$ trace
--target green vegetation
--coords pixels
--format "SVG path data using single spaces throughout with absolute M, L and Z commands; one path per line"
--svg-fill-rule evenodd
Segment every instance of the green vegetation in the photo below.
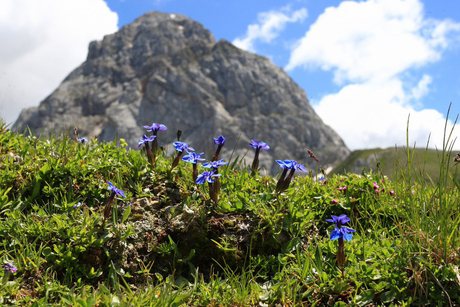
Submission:
M 128 150 L 123 140 L 102 144 L 93 139 L 84 144 L 61 136 L 44 139 L 12 133 L 2 124 L 0 128 L 0 263 L 15 265 L 16 272 L 5 269 L 0 272 L 0 305 L 43 306 L 49 305 L 72 306 L 385 306 L 429 305 L 458 306 L 460 283 L 459 261 L 460 257 L 460 206 L 458 181 L 451 174 L 456 172 L 458 166 L 452 162 L 448 139 L 444 150 L 437 153 L 437 181 L 426 180 L 426 170 L 414 159 L 418 152 L 404 151 L 407 162 L 399 164 L 392 181 L 379 172 L 335 175 L 321 181 L 314 180 L 315 176 L 295 177 L 283 193 L 275 193 L 277 178 L 252 174 L 242 167 L 239 158 L 221 157 L 229 163 L 219 168 L 220 193 L 218 202 L 209 199 L 209 186 L 195 184 L 192 179 L 192 164 L 181 162 L 171 171 L 172 160 L 159 151 L 152 166 L 142 150 Z M 344 214 L 351 218 L 346 226 L 355 230 L 352 240 L 344 243 L 345 260 L 342 271 L 336 260 L 338 241 L 329 240 L 335 226 L 325 220 Z M 104 208 L 111 194 L 107 180 L 123 191 L 126 198 L 116 196 L 108 219 L 104 220 Z
M 338 174 L 345 174 L 349 172 L 355 173 L 370 172 L 368 171 L 379 172 L 387 176 L 392 180 L 402 180 L 400 170 L 408 167 L 407 148 L 400 148 L 396 147 L 383 149 L 379 148 L 353 151 L 347 158 L 334 168 L 333 173 Z M 437 181 L 439 177 L 439 162 L 442 149 L 411 148 L 411 154 L 410 161 L 413 165 L 412 173 L 424 173 L 425 180 L 429 180 Z M 460 174 L 456 168 L 451 168 L 451 174 L 458 180 L 460 180 Z M 451 154 L 452 160 L 456 154 Z M 398 174 L 400 178 L 395 178 Z

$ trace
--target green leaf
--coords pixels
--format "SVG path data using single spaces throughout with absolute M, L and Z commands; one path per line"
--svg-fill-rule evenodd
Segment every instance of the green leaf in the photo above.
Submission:
M 122 223 L 124 223 L 128 218 L 131 212 L 131 207 L 127 207 L 127 209 L 125 209 L 123 215 L 122 219 Z
M 283 245 L 282 250 L 283 253 L 292 253 L 301 243 L 301 239 L 297 237 L 296 237 Z
M 33 199 L 34 199 L 39 195 L 41 186 L 41 179 L 38 177 L 37 177 L 33 187 L 32 198 Z
M 50 254 L 51 256 L 52 251 L 51 253 L 51 248 L 49 247 L 45 247 L 42 251 L 43 256 L 48 257 Z
M 191 260 L 192 258 L 195 254 L 195 249 L 191 249 L 189 255 L 188 254 L 187 258 L 183 259 L 180 260 L 184 263 L 185 263 Z
M 181 276 L 180 276 L 174 280 L 174 284 L 178 287 L 187 286 L 190 284 L 188 280 L 185 278 Z
M 322 252 L 320 247 L 318 246 L 316 246 L 315 251 L 315 261 L 316 267 L 318 271 L 318 273 L 321 273 L 322 271 Z
M 163 280 L 163 276 L 159 273 L 155 273 L 155 275 L 159 282 L 162 282 Z
M 372 302 L 373 298 L 374 298 L 375 294 L 374 290 L 370 289 L 363 292 L 359 295 L 357 297 L 356 303 L 360 306 L 364 306 Z
M 380 295 L 380 300 L 384 303 L 389 303 L 393 301 L 396 297 L 396 293 L 394 291 L 390 290 L 390 291 L 385 292 Z
M 243 208 L 243 203 L 241 201 L 237 201 L 235 204 L 235 208 L 238 210 L 244 209 Z

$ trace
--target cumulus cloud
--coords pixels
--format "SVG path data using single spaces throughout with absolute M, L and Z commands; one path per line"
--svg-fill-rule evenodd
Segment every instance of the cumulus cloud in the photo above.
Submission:
M 410 114 L 409 127 L 409 141 L 412 146 L 415 142 L 418 146 L 425 147 L 430 136 L 431 148 L 435 145 L 442 149 L 442 141 L 445 119 L 441 113 L 432 109 L 417 111 L 409 104 L 405 103 L 408 96 L 403 86 L 403 82 L 397 78 L 382 82 L 370 82 L 346 85 L 337 93 L 325 95 L 315 107 L 316 111 L 324 121 L 337 130 L 351 149 L 386 147 L 406 144 L 406 133 L 407 123 Z M 452 121 L 448 126 L 452 127 Z
M 417 85 L 417 86 L 411 89 L 411 95 L 408 97 L 411 99 L 419 100 L 429 93 L 429 85 L 432 83 L 433 79 L 432 77 L 426 74 L 420 79 L 420 80 Z
M 284 30 L 287 23 L 303 22 L 307 17 L 307 10 L 303 8 L 290 13 L 290 7 L 284 7 L 279 11 L 271 10 L 271 11 L 259 13 L 257 17 L 257 23 L 249 25 L 245 35 L 241 38 L 237 38 L 232 42 L 236 46 L 247 51 L 256 52 L 255 45 L 256 41 L 261 41 L 265 43 L 270 43 Z
M 425 145 L 430 133 L 433 146 L 442 146 L 442 131 L 445 120 L 437 110 L 417 110 L 415 106 L 423 105 L 420 100 L 428 94 L 433 78 L 426 73 L 415 86 L 404 80 L 404 73 L 440 60 L 442 53 L 449 45 L 453 36 L 460 32 L 460 24 L 449 20 L 435 20 L 425 18 L 422 3 L 418 0 L 369 0 L 360 2 L 349 1 L 343 2 L 337 7 L 329 7 L 324 11 L 292 50 L 286 69 L 291 70 L 298 67 L 309 68 L 318 68 L 333 72 L 335 83 L 343 86 L 339 92 L 326 95 L 315 104 L 315 108 L 324 121 L 339 133 L 351 149 L 391 146 L 405 144 L 405 133 L 408 115 L 410 114 L 410 138 L 421 146 Z
M 36 105 L 54 90 L 69 73 L 86 59 L 88 45 L 90 41 L 102 39 L 104 35 L 117 31 L 118 16 L 108 8 L 107 4 L 102 0 L 2 0 L 0 4 L 0 65 L 0 115 L 8 123 L 14 122 L 22 109 L 27 107 Z

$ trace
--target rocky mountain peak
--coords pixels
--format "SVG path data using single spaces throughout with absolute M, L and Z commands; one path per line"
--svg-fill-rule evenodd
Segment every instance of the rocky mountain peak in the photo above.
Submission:
M 338 135 L 329 127 L 324 124 L 310 105 L 303 90 L 279 67 L 266 58 L 241 50 L 224 40 L 216 42 L 212 34 L 199 23 L 182 15 L 157 12 L 149 12 L 102 40 L 90 43 L 87 60 L 72 72 L 55 91 L 36 107 L 23 110 L 14 127 L 22 132 L 27 126 L 38 133 L 53 131 L 57 132 L 77 126 L 81 135 L 98 136 L 102 140 L 111 141 L 117 136 L 123 138 L 134 148 L 144 132 L 143 126 L 156 122 L 164 124 L 169 128 L 160 136 L 162 144 L 175 142 L 177 129 L 182 130 L 182 139 L 200 152 L 211 153 L 214 149 L 212 138 L 222 134 L 228 139 L 221 155 L 228 158 L 236 145 L 234 155 L 244 156 L 249 148 L 248 143 L 253 139 L 266 142 L 272 147 L 270 151 L 261 153 L 261 166 L 273 172 L 279 171 L 275 159 L 295 159 L 302 163 L 311 162 L 305 149 L 310 148 L 324 165 L 333 165 L 343 160 L 350 152 Z M 252 159 L 252 152 L 246 159 Z

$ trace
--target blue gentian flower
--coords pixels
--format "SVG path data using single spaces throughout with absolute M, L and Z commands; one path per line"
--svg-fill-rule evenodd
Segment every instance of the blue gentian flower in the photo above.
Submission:
M 336 223 L 336 227 L 332 233 L 330 239 L 334 240 L 342 238 L 346 240 L 346 241 L 350 241 L 352 238 L 352 232 L 355 232 L 355 230 L 347 227 L 343 227 L 341 226 L 349 222 L 351 220 L 345 215 L 340 215 L 339 217 L 332 215 L 332 219 L 328 219 L 325 221 L 329 222 Z
M 158 140 L 159 139 L 155 138 L 152 143 L 151 146 L 151 154 L 148 153 L 149 159 L 152 165 L 154 165 L 156 158 L 156 154 L 158 150 Z M 152 132 L 153 135 L 156 136 L 158 131 L 162 131 L 167 130 L 166 126 L 162 124 L 153 123 L 152 126 L 144 126 L 144 128 L 146 128 L 148 132 Z M 145 147 L 148 147 L 147 143 Z
M 305 167 L 304 165 L 297 163 L 296 165 L 296 169 L 297 171 L 308 172 L 308 171 Z
M 111 182 L 107 181 L 106 181 L 109 185 L 108 190 L 111 191 L 117 195 L 121 196 L 125 198 L 126 197 L 123 191 L 115 187 Z
M 261 149 L 268 150 L 271 148 L 264 142 L 259 142 L 255 140 L 253 140 L 251 141 L 253 142 L 248 145 L 251 146 L 257 149 L 259 148 Z
M 292 165 L 292 161 L 293 162 L 297 163 L 296 162 L 292 160 L 283 160 L 285 161 L 280 160 L 276 160 L 276 161 L 282 169 L 290 169 Z
M 189 153 L 189 155 L 184 156 L 183 155 L 182 160 L 193 164 L 197 164 L 198 161 L 204 161 L 206 160 L 200 157 L 204 155 L 204 153 L 197 154 L 193 152 L 191 153 Z
M 297 171 L 307 172 L 307 169 L 303 165 L 298 163 L 294 160 L 276 160 L 276 161 L 280 166 L 283 170 L 282 174 L 279 179 L 276 187 L 276 191 L 280 193 L 287 189 L 294 175 L 294 172 Z M 287 173 L 289 169 L 290 171 L 289 176 Z
M 263 142 L 259 142 L 255 140 L 253 140 L 251 141 L 253 142 L 248 145 L 251 146 L 255 148 L 256 150 L 253 162 L 251 168 L 251 175 L 253 175 L 253 176 L 258 172 L 259 168 L 259 157 L 260 149 L 269 150 L 270 148 L 267 144 Z
M 177 141 L 179 142 L 174 142 L 173 144 L 175 148 L 178 152 L 172 163 L 171 170 L 175 168 L 179 163 L 180 159 L 181 161 L 182 155 L 186 152 L 188 153 L 195 150 L 186 143 L 182 142 Z
M 218 177 L 222 175 L 220 174 L 215 174 L 215 172 L 213 171 L 206 171 L 199 175 L 196 181 L 197 184 L 203 184 L 207 181 L 209 183 L 213 183 L 214 181 L 214 177 Z
M 87 143 L 89 141 L 85 138 L 83 137 L 79 137 L 81 138 L 78 138 L 78 142 L 82 143 L 83 144 Z
M 225 165 L 229 163 L 223 161 L 223 159 L 222 159 L 218 161 L 217 160 L 203 164 L 203 167 L 207 168 L 211 168 L 213 173 L 215 173 L 214 177 L 221 176 L 218 172 L 219 166 Z M 218 177 L 217 179 L 216 177 L 214 185 L 210 183 L 210 195 L 211 199 L 213 199 L 215 203 L 217 203 L 219 192 L 220 194 L 220 181 Z
M 145 144 L 146 152 L 148 160 L 151 164 L 152 165 L 154 165 L 155 156 L 153 154 L 151 150 L 149 145 L 149 141 L 153 141 L 155 143 L 156 139 L 156 135 L 148 137 L 144 134 L 140 141 L 138 143 L 138 147 L 139 147 L 143 144 Z
M 18 269 L 11 263 L 6 263 L 8 264 L 3 264 L 2 267 L 5 273 L 14 273 L 18 271 Z
M 203 167 L 208 168 L 213 168 L 215 170 L 219 168 L 219 166 L 225 165 L 229 163 L 223 161 L 225 160 L 221 159 L 221 160 L 217 161 L 208 162 L 204 164 L 203 163 Z
M 289 169 L 297 171 L 308 172 L 304 165 L 301 164 L 296 162 L 295 160 L 283 160 L 285 161 L 280 160 L 276 160 L 276 161 L 282 169 Z
M 111 182 L 107 181 L 106 181 L 109 185 L 108 190 L 111 191 L 111 194 L 104 208 L 103 215 L 104 222 L 103 222 L 105 225 L 105 221 L 109 218 L 110 214 L 112 211 L 112 205 L 114 201 L 116 195 L 123 196 L 121 197 L 126 197 L 123 191 L 115 187 Z
M 217 145 L 221 146 L 224 145 L 224 144 L 226 140 L 226 138 L 221 135 L 222 136 L 220 136 L 216 138 L 212 138 L 214 139 L 214 143 Z
M 187 152 L 196 151 L 186 143 L 182 142 L 174 142 L 173 144 L 176 150 L 180 152 L 186 151 Z
M 139 147 L 143 144 L 147 144 L 148 146 L 148 142 L 151 141 L 155 140 L 156 136 L 152 136 L 148 137 L 145 135 L 143 135 L 143 136 L 139 142 L 138 143 L 138 147 Z
M 182 160 L 193 164 L 192 175 L 193 182 L 196 182 L 197 180 L 198 174 L 197 165 L 198 161 L 204 161 L 206 160 L 200 157 L 204 155 L 204 153 L 197 154 L 193 152 L 188 155 L 182 157 Z
M 148 130 L 146 131 L 149 132 L 153 132 L 155 136 L 158 131 L 163 131 L 167 130 L 167 127 L 165 125 L 161 124 L 153 123 L 152 126 L 149 126 L 147 125 L 143 127 Z
M 221 136 L 220 136 L 216 138 L 212 138 L 214 139 L 214 143 L 218 146 L 214 155 L 212 156 L 211 161 L 215 161 L 219 160 L 219 155 L 221 150 L 225 143 L 225 137 Z

